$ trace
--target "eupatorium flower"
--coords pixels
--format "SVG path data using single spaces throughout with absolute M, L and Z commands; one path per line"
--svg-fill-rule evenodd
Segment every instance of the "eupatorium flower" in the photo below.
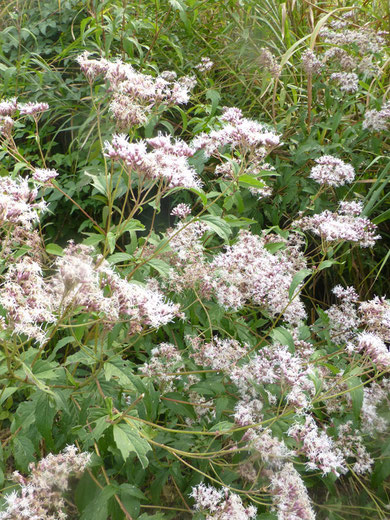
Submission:
M 386 370 L 390 368 L 390 353 L 387 348 L 386 344 L 381 340 L 381 338 L 374 334 L 369 332 L 365 332 L 358 335 L 357 342 L 357 350 L 369 356 L 371 359 L 377 366 L 381 370 Z
M 39 182 L 45 183 L 58 176 L 58 172 L 56 170 L 50 169 L 40 169 L 36 168 L 32 174 L 33 179 Z
M 167 343 L 161 343 L 158 347 L 152 348 L 151 355 L 149 362 L 140 367 L 140 372 L 144 375 L 153 378 L 160 388 L 162 392 L 170 392 L 174 390 L 174 381 L 181 379 L 181 375 L 170 375 L 182 371 L 184 368 L 184 362 L 178 349 L 174 345 Z
M 300 444 L 300 448 L 308 459 L 306 466 L 310 470 L 320 469 L 324 475 L 331 472 L 338 476 L 342 473 L 346 472 L 345 461 L 341 451 L 335 445 L 332 439 L 327 435 L 325 431 L 320 431 L 311 415 L 306 415 L 304 423 L 296 423 L 289 428 L 288 435 L 296 440 Z
M 80 476 L 88 465 L 91 457 L 89 453 L 77 453 L 76 446 L 67 446 L 62 453 L 56 455 L 50 454 L 36 464 L 30 464 L 31 473 L 29 477 L 24 477 L 17 472 L 13 473 L 13 479 L 21 485 L 20 492 L 13 492 L 5 497 L 7 509 L 0 513 L 0 520 L 64 520 L 68 517 L 65 511 L 65 501 L 62 495 L 68 490 L 70 475 Z
M 15 179 L 8 177 L 0 177 L 0 224 L 6 224 L 10 223 L 24 226 L 28 229 L 31 229 L 33 222 L 38 221 L 38 212 L 46 209 L 45 201 L 35 202 L 38 192 L 37 188 L 30 188 L 29 183 L 30 178 L 23 178 L 19 177 Z
M 207 72 L 212 69 L 213 65 L 214 67 L 214 62 L 208 57 L 202 57 L 200 63 L 195 67 L 201 72 Z
M 207 515 L 207 520 L 250 520 L 256 517 L 257 511 L 254 506 L 245 507 L 242 502 L 241 498 L 236 494 L 231 492 L 226 488 L 218 490 L 211 486 L 207 486 L 202 483 L 197 486 L 192 488 L 191 496 L 195 502 L 194 507 L 196 511 L 200 511 Z
M 55 317 L 48 292 L 47 286 L 42 275 L 42 271 L 40 265 L 25 255 L 9 267 L 4 277 L 4 282 L 0 289 L 0 304 L 7 312 L 6 319 L 14 334 L 19 334 L 36 339 L 39 343 L 43 343 L 46 338 L 45 333 L 41 326 L 45 323 L 50 323 L 55 321 Z
M 271 481 L 271 487 L 273 494 L 273 498 L 274 506 L 277 512 L 277 516 L 278 520 L 315 520 L 315 514 L 312 508 L 308 492 L 300 475 L 291 463 L 286 463 L 281 471 L 275 473 Z
M 106 141 L 105 146 L 105 155 L 114 160 L 121 160 L 125 163 L 129 170 L 130 175 L 132 170 L 139 175 L 153 181 L 161 179 L 166 183 L 167 187 L 171 188 L 180 186 L 190 188 L 201 188 L 201 182 L 196 172 L 187 162 L 187 158 L 194 153 L 183 141 L 177 140 L 172 142 L 170 137 L 161 135 L 152 139 L 143 140 L 133 143 L 129 143 L 126 134 L 114 135 L 111 142 Z M 147 145 L 153 150 L 147 151 Z
M 341 91 L 350 92 L 356 92 L 358 89 L 358 83 L 359 79 L 357 74 L 348 72 L 340 72 L 338 73 L 331 73 L 330 79 L 336 82 L 339 86 Z
M 307 49 L 302 55 L 301 61 L 302 63 L 302 67 L 306 73 L 311 75 L 318 74 L 323 67 L 323 63 L 318 59 L 316 55 L 311 49 Z
M 362 247 L 372 247 L 375 243 L 381 237 L 375 233 L 377 226 L 371 222 L 367 217 L 356 217 L 356 207 L 341 205 L 337 213 L 326 210 L 311 217 L 305 217 L 295 221 L 294 225 L 304 230 L 308 230 L 325 240 L 330 242 L 339 241 L 348 241 L 355 242 Z
M 87 51 L 80 55 L 77 59 L 81 69 L 90 81 L 94 81 L 100 74 L 109 84 L 109 89 L 113 94 L 113 99 L 110 105 L 110 110 L 119 128 L 124 129 L 145 123 L 154 106 L 164 103 L 168 105 L 188 103 L 190 92 L 196 83 L 195 78 L 186 76 L 178 79 L 173 71 L 166 71 L 155 77 L 136 71 L 131 65 L 120 60 L 110 61 L 103 58 L 99 59 L 90 59 Z
M 18 108 L 20 115 L 34 115 L 39 114 L 48 110 L 49 109 L 49 105 L 47 103 L 43 102 L 29 102 L 27 103 L 18 103 Z
M 192 145 L 195 150 L 203 149 L 207 157 L 217 153 L 219 149 L 227 145 L 233 149 L 237 148 L 243 151 L 253 151 L 260 147 L 264 147 L 268 149 L 272 149 L 280 144 L 280 139 L 278 135 L 268 129 L 262 124 L 252 120 L 244 118 L 240 110 L 236 108 L 225 108 L 223 116 L 221 118 L 226 124 L 219 130 L 214 130 L 207 134 L 203 133 L 193 140 Z
M 385 131 L 389 128 L 390 120 L 390 102 L 386 102 L 383 106 L 379 111 L 374 109 L 366 111 L 364 116 L 363 127 L 365 129 L 367 129 L 372 132 L 376 131 L 379 132 Z
M 237 340 L 231 339 L 221 339 L 215 336 L 211 342 L 205 342 L 199 338 L 188 338 L 189 341 L 194 351 L 192 356 L 196 363 L 201 366 L 209 366 L 215 370 L 229 371 L 240 358 L 244 357 L 249 349 L 249 345 L 242 346 Z
M 310 177 L 321 184 L 333 186 L 341 186 L 354 180 L 355 176 L 354 168 L 350 165 L 337 158 L 330 155 L 325 155 L 315 160 L 317 166 L 313 167 L 310 173 Z
M 306 314 L 302 303 L 298 297 L 290 302 L 288 294 L 294 275 L 301 269 L 305 267 L 305 259 L 300 251 L 287 243 L 285 249 L 281 249 L 274 254 L 270 253 L 266 247 L 269 238 L 254 235 L 247 231 L 241 231 L 235 244 L 231 246 L 226 246 L 226 252 L 217 255 L 210 264 L 213 275 L 213 287 L 219 304 L 227 308 L 238 309 L 249 301 L 265 310 L 273 317 L 282 314 L 288 322 L 298 322 L 304 318 Z

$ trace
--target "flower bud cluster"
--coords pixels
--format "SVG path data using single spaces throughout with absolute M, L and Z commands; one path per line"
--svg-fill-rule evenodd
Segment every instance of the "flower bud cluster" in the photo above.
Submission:
M 311 75 L 315 75 L 320 73 L 324 65 L 317 57 L 315 53 L 311 49 L 307 49 L 302 55 L 301 61 L 302 63 L 302 67 L 306 73 L 306 74 Z
M 208 57 L 202 57 L 200 63 L 195 67 L 201 72 L 207 72 L 213 68 L 214 64 L 214 62 Z

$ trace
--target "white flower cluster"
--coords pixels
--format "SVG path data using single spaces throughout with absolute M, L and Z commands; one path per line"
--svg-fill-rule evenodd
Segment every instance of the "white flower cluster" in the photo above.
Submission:
M 337 72 L 331 74 L 330 79 L 336 82 L 339 86 L 341 91 L 348 92 L 356 92 L 358 89 L 358 85 L 359 79 L 357 74 L 352 72 Z
M 309 176 L 320 184 L 338 187 L 353 181 L 355 177 L 355 171 L 352 166 L 333 156 L 329 155 L 325 155 L 315 160 L 317 166 L 313 167 Z
M 4 225 L 9 223 L 22 226 L 27 229 L 31 229 L 33 223 L 39 220 L 38 213 L 47 209 L 45 201 L 35 202 L 38 192 L 37 188 L 30 188 L 29 183 L 30 179 L 20 177 L 13 179 L 10 177 L 0 177 L 0 224 Z
M 237 108 L 234 107 L 230 108 L 225 108 L 222 120 L 225 124 L 221 129 L 212 131 L 208 134 L 204 133 L 195 138 L 192 143 L 193 150 L 204 150 L 205 156 L 211 156 L 218 153 L 221 148 L 228 145 L 233 149 L 238 149 L 245 152 L 250 150 L 257 151 L 262 155 L 264 155 L 263 149 L 270 150 L 280 144 L 280 139 L 278 135 L 268 129 L 260 123 L 243 117 L 241 110 Z
M 63 452 L 56 455 L 50 454 L 35 465 L 30 465 L 31 474 L 27 479 L 17 472 L 13 473 L 13 479 L 21 485 L 19 493 L 15 491 L 5 497 L 7 509 L 0 513 L 0 520 L 64 520 L 68 517 L 65 511 L 65 501 L 62 496 L 68 489 L 68 482 L 71 475 L 80 476 L 89 463 L 91 457 L 89 453 L 77 453 L 77 448 L 71 445 L 66 447 Z
M 27 256 L 23 257 L 10 267 L 5 275 L 5 280 L 0 290 L 0 303 L 7 311 L 7 321 L 16 334 L 24 334 L 42 343 L 46 338 L 42 328 L 45 323 L 55 322 L 56 316 L 76 309 L 99 314 L 109 328 L 120 320 L 129 321 L 132 332 L 140 331 L 144 327 L 159 327 L 172 321 L 179 312 L 179 306 L 168 301 L 156 287 L 129 282 L 118 275 L 105 260 L 93 256 L 94 251 L 91 247 L 70 242 L 62 257 L 58 257 L 54 265 L 55 271 L 52 277 L 44 279 L 40 265 Z M 107 286 L 110 290 L 107 294 L 105 290 Z
M 271 483 L 271 487 L 273 494 L 274 507 L 277 512 L 277 516 L 278 520 L 315 520 L 315 514 L 312 508 L 309 496 L 305 485 L 300 475 L 291 463 L 286 463 L 281 471 L 276 472 L 273 477 Z
M 304 423 L 296 423 L 291 426 L 287 432 L 289 436 L 294 438 L 299 443 L 301 443 L 301 450 L 305 455 L 309 461 L 306 465 L 309 470 L 321 470 L 324 475 L 331 472 L 337 476 L 347 471 L 344 458 L 342 453 L 325 431 L 320 431 L 311 415 L 306 415 Z
M 166 71 L 155 77 L 136 71 L 131 65 L 120 60 L 110 61 L 103 58 L 99 59 L 89 59 L 90 53 L 86 51 L 76 59 L 81 69 L 90 81 L 94 81 L 98 76 L 102 76 L 109 83 L 109 87 L 113 94 L 113 98 L 110 109 L 119 127 L 123 129 L 136 125 L 144 124 L 153 107 L 163 103 L 168 105 L 183 104 L 189 102 L 189 95 L 196 82 L 194 78 L 185 76 L 179 79 L 176 78 L 176 73 L 172 71 Z
M 235 244 L 226 248 L 226 252 L 217 255 L 210 264 L 213 279 L 212 284 L 219 304 L 226 308 L 240 309 L 247 301 L 257 305 L 274 317 L 282 314 L 287 321 L 296 323 L 304 319 L 306 315 L 304 307 L 299 297 L 289 302 L 289 288 L 296 273 L 306 266 L 304 257 L 298 248 L 287 243 L 286 247 L 273 254 L 266 249 L 267 238 L 254 235 L 247 231 L 241 231 Z
M 208 520 L 246 520 L 255 519 L 257 512 L 256 507 L 253 506 L 245 507 L 239 495 L 231 492 L 226 488 L 219 490 L 211 486 L 208 486 L 202 483 L 192 489 L 190 496 L 195 500 L 194 509 L 206 514 Z
M 301 59 L 302 67 L 306 73 L 306 74 L 311 75 L 319 74 L 323 67 L 323 63 L 318 59 L 316 55 L 311 49 L 307 49 L 302 55 Z
M 184 369 L 184 362 L 178 349 L 174 345 L 167 343 L 161 343 L 158 347 L 152 348 L 151 355 L 149 362 L 144 364 L 140 369 L 140 372 L 144 375 L 152 378 L 160 388 L 162 392 L 170 392 L 174 390 L 174 381 L 181 379 L 181 375 L 173 375 Z
M 389 128 L 390 120 L 390 102 L 386 102 L 379 111 L 377 110 L 366 110 L 363 123 L 363 128 L 368 130 L 372 132 L 376 131 L 379 132 L 385 131 Z
M 198 365 L 206 367 L 209 366 L 213 369 L 229 372 L 237 361 L 241 358 L 245 356 L 250 346 L 246 345 L 242 346 L 237 340 L 231 339 L 221 339 L 215 336 L 212 341 L 206 343 L 198 338 L 188 338 L 189 341 L 194 351 L 193 358 Z
M 214 64 L 214 62 L 208 57 L 202 57 L 200 63 L 195 67 L 201 72 L 207 72 L 213 68 Z
M 194 152 L 185 142 L 178 140 L 172 142 L 170 136 L 159 135 L 158 137 L 139 141 L 134 143 L 130 143 L 127 136 L 123 134 L 114 135 L 111 142 L 105 141 L 105 155 L 114 160 L 122 160 L 128 169 L 129 176 L 134 172 L 141 178 L 156 181 L 160 179 L 165 182 L 167 187 L 171 188 L 175 187 L 200 188 L 201 184 L 200 180 L 195 170 L 187 163 L 187 158 L 192 156 Z M 149 146 L 152 151 L 147 151 Z
M 344 241 L 354 242 L 358 244 L 362 247 L 372 247 L 375 243 L 381 237 L 375 233 L 377 227 L 368 218 L 356 216 L 356 211 L 360 206 L 360 213 L 363 209 L 361 204 L 342 203 L 337 212 L 333 212 L 326 210 L 321 213 L 308 217 L 304 217 L 294 222 L 295 226 L 303 230 L 310 231 L 324 240 L 331 242 Z

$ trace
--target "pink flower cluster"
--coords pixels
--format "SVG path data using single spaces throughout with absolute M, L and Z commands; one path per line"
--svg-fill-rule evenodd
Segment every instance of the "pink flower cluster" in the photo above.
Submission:
M 363 128 L 368 130 L 372 132 L 376 131 L 379 132 L 385 131 L 389 128 L 390 120 L 390 102 L 386 102 L 382 107 L 381 110 L 369 110 L 365 112 L 363 124 Z
M 367 217 L 356 217 L 357 205 L 345 204 L 340 204 L 338 212 L 333 212 L 326 210 L 319 214 L 309 217 L 304 217 L 294 222 L 295 226 L 303 230 L 310 231 L 316 235 L 320 236 L 323 240 L 331 242 L 346 241 L 354 242 L 358 244 L 362 247 L 372 247 L 377 240 L 381 238 L 380 235 L 375 234 L 376 226 Z M 360 204 L 360 209 L 363 209 Z
M 215 336 L 212 341 L 207 343 L 198 338 L 187 338 L 195 352 L 191 356 L 198 365 L 206 367 L 211 367 L 212 369 L 230 372 L 230 371 L 236 362 L 247 354 L 249 347 L 248 345 L 241 346 L 241 345 L 237 340 L 231 339 L 221 339 Z
M 356 92 L 358 89 L 358 83 L 359 79 L 356 73 L 350 72 L 337 72 L 331 74 L 330 79 L 336 82 L 339 86 L 341 91 L 348 92 Z
M 338 187 L 353 181 L 355 177 L 355 172 L 353 167 L 349 164 L 344 163 L 343 161 L 330 155 L 326 155 L 315 160 L 317 166 L 313 167 L 310 173 L 310 177 L 321 184 Z
M 18 103 L 15 97 L 11 99 L 0 101 L 0 116 L 13 116 L 18 110 L 20 115 L 36 115 L 46 111 L 49 109 L 49 105 L 44 102 L 38 102 Z
M 306 415 L 304 423 L 296 423 L 291 426 L 287 432 L 290 437 L 294 438 L 296 442 L 300 444 L 300 449 L 308 459 L 309 461 L 306 465 L 309 470 L 321 470 L 324 475 L 331 472 L 337 476 L 347 471 L 343 455 L 339 448 L 336 447 L 332 439 L 327 435 L 325 431 L 320 431 L 311 415 Z
M 0 513 L 0 520 L 64 520 L 68 517 L 65 511 L 65 501 L 62 495 L 68 490 L 70 476 L 80 476 L 90 462 L 90 453 L 77 453 L 77 448 L 71 445 L 66 447 L 62 453 L 56 455 L 50 454 L 35 465 L 30 465 L 31 474 L 28 478 L 24 477 L 17 472 L 13 473 L 13 479 L 20 484 L 21 488 L 19 492 L 13 492 L 5 497 L 7 509 Z
M 233 367 L 228 374 L 237 387 L 240 395 L 243 402 L 240 401 L 240 407 L 245 406 L 253 399 L 258 399 L 258 392 L 256 388 L 259 385 L 277 384 L 278 386 L 282 387 L 286 395 L 287 402 L 293 405 L 296 409 L 300 410 L 309 407 L 309 402 L 308 395 L 312 395 L 314 391 L 314 385 L 310 378 L 311 372 L 310 366 L 304 366 L 304 361 L 299 355 L 290 353 L 287 346 L 277 343 L 263 348 L 245 364 L 241 366 Z M 271 403 L 275 398 L 270 391 L 268 394 L 268 399 Z
M 195 67 L 201 72 L 207 72 L 213 68 L 214 64 L 214 62 L 208 57 L 202 57 L 200 63 Z
M 0 177 L 0 222 L 2 225 L 12 223 L 10 224 L 19 225 L 31 230 L 33 223 L 39 220 L 38 213 L 46 209 L 45 201 L 35 202 L 38 192 L 37 188 L 30 188 L 29 183 L 30 179 L 20 177 L 13 179 L 10 177 Z
M 171 392 L 174 388 L 174 382 L 181 379 L 181 375 L 173 375 L 184 369 L 184 362 L 178 349 L 174 345 L 167 343 L 161 343 L 158 347 L 152 348 L 151 355 L 149 362 L 144 364 L 140 369 L 140 371 L 144 376 L 152 377 L 159 387 L 162 392 Z
M 270 150 L 280 144 L 280 139 L 278 135 L 268 129 L 260 123 L 243 117 L 241 110 L 237 108 L 226 108 L 221 119 L 225 124 L 221 129 L 212 131 L 208 134 L 204 133 L 200 135 L 193 140 L 192 145 L 195 150 L 203 149 L 207 157 L 216 154 L 220 149 L 228 145 L 233 149 L 238 149 L 243 152 L 265 149 Z M 263 150 L 258 153 L 264 154 Z
M 202 483 L 192 489 L 190 496 L 195 500 L 194 509 L 207 515 L 207 520 L 248 520 L 256 518 L 257 511 L 254 506 L 245 507 L 239 495 L 231 492 L 226 488 L 219 490 L 211 486 L 207 486 Z
M 275 473 L 271 481 L 271 487 L 273 494 L 274 507 L 277 512 L 277 516 L 278 520 L 315 520 L 315 514 L 312 508 L 311 502 L 305 485 L 300 475 L 295 469 L 292 463 L 286 463 L 281 471 Z
M 137 173 L 141 178 L 145 178 L 154 182 L 160 179 L 165 182 L 167 187 L 171 188 L 176 187 L 197 188 L 201 188 L 201 183 L 196 172 L 187 162 L 187 158 L 192 156 L 194 152 L 184 141 L 177 140 L 173 142 L 169 136 L 158 135 L 158 137 L 144 140 L 133 143 L 129 143 L 127 136 L 121 134 L 114 136 L 111 142 L 106 141 L 105 146 L 105 155 L 114 160 L 122 160 L 127 167 L 130 175 L 132 170 Z M 147 146 L 153 150 L 148 151 Z
M 115 61 L 109 61 L 103 58 L 99 59 L 89 59 L 90 53 L 86 51 L 81 55 L 77 59 L 81 69 L 90 81 L 94 81 L 99 76 L 103 76 L 105 80 L 109 82 L 110 89 L 113 93 L 113 98 L 110 109 L 119 127 L 124 129 L 134 125 L 144 124 L 153 107 L 162 103 L 171 105 L 188 103 L 190 92 L 196 83 L 195 78 L 185 76 L 177 80 L 175 72 L 165 71 L 156 77 L 138 72 L 129 64 L 119 59 Z
M 302 67 L 306 73 L 312 75 L 319 74 L 323 67 L 323 63 L 318 59 L 316 55 L 311 49 L 307 49 L 302 55 L 301 62 L 302 60 Z
M 270 238 L 253 235 L 247 231 L 241 231 L 235 244 L 231 246 L 226 246 L 226 252 L 217 255 L 209 265 L 213 276 L 212 284 L 219 304 L 226 308 L 238 309 L 249 301 L 263 309 L 274 317 L 282 314 L 287 321 L 296 323 L 304 319 L 306 315 L 304 307 L 299 297 L 289 301 L 289 288 L 296 273 L 307 265 L 299 247 L 293 243 L 295 235 L 291 233 L 291 242 L 286 244 L 285 248 L 280 250 L 273 254 L 268 251 L 266 246 Z

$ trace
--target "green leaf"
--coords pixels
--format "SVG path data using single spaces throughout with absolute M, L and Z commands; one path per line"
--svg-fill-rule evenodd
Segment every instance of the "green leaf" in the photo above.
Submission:
M 113 425 L 113 433 L 115 442 L 122 455 L 125 462 L 131 453 L 135 453 L 144 469 L 147 467 L 149 462 L 146 456 L 146 453 L 151 450 L 149 443 L 145 440 L 141 438 L 137 430 L 126 423 L 126 424 Z
M 100 491 L 98 495 L 91 500 L 87 506 L 83 511 L 80 520 L 107 520 L 109 514 L 108 511 L 108 502 L 111 497 L 115 494 L 117 490 L 112 486 L 107 486 L 102 490 Z
M 271 337 L 282 345 L 287 345 L 290 349 L 291 353 L 295 351 L 295 345 L 294 340 L 291 334 L 288 330 L 283 327 L 276 327 L 271 333 Z
M 251 175 L 245 174 L 241 175 L 238 179 L 239 184 L 244 186 L 245 187 L 250 186 L 258 188 L 263 188 L 265 185 L 265 183 L 259 180 L 255 177 Z
M 53 450 L 54 446 L 52 434 L 52 427 L 54 418 L 56 414 L 56 410 L 48 394 L 41 392 L 36 400 L 35 417 L 35 423 L 39 432 L 45 440 L 47 444 L 48 449 Z
M 8 388 L 3 388 L 3 389 L 0 393 L 0 405 L 2 405 L 8 398 L 10 396 L 16 391 L 19 389 L 16 387 L 6 387 Z
M 150 265 L 159 272 L 161 276 L 165 278 L 168 277 L 171 270 L 171 266 L 167 263 L 159 259 L 155 258 L 154 258 L 149 261 L 148 261 L 147 265 Z
M 28 471 L 28 466 L 30 463 L 35 461 L 34 452 L 34 447 L 32 442 L 28 437 L 18 435 L 14 438 L 12 442 L 13 450 L 13 455 L 17 464 L 18 469 L 22 470 L 24 472 Z
M 291 284 L 289 290 L 289 299 L 291 300 L 293 297 L 297 288 L 301 283 L 307 276 L 311 275 L 312 271 L 309 269 L 303 269 L 294 275 L 294 276 Z
M 200 216 L 200 220 L 208 224 L 209 227 L 222 238 L 227 241 L 231 233 L 230 227 L 224 219 L 218 216 L 212 215 Z
M 220 93 L 216 90 L 214 89 L 208 89 L 206 93 L 206 98 L 211 101 L 211 111 L 210 116 L 212 116 L 215 114 L 219 104 L 221 97 Z
M 112 264 L 123 263 L 130 261 L 133 258 L 131 254 L 120 252 L 110 255 L 107 259 L 107 261 Z
M 364 391 L 361 379 L 355 376 L 347 379 L 347 383 L 352 402 L 352 406 L 354 415 L 357 420 L 359 419 L 362 406 L 363 403 Z
M 63 256 L 64 255 L 63 248 L 62 248 L 56 244 L 52 243 L 48 243 L 50 244 L 47 244 L 45 249 L 48 254 L 59 256 Z

